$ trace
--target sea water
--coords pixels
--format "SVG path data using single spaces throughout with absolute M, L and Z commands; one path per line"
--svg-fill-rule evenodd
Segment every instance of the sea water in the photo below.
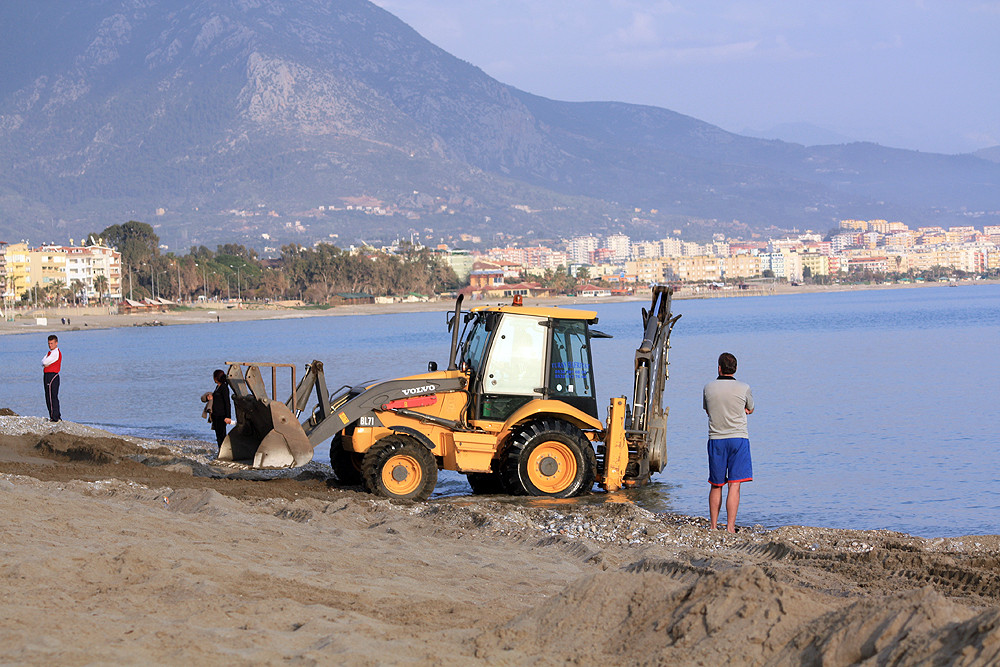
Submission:
M 673 332 L 667 388 L 669 463 L 634 500 L 652 510 L 707 515 L 706 417 L 702 408 L 701 387 L 715 376 L 718 353 L 729 350 L 739 358 L 738 378 L 752 385 L 757 410 L 749 418 L 755 480 L 744 485 L 738 523 L 897 530 L 927 537 L 998 533 L 1000 418 L 995 372 L 1000 338 L 1000 285 L 931 287 L 674 301 L 674 313 L 682 315 Z M 445 328 L 446 304 L 439 312 L 324 317 L 176 326 L 70 331 L 59 334 L 64 355 L 60 390 L 63 418 L 120 433 L 150 438 L 214 440 L 201 416 L 200 394 L 213 389 L 212 371 L 228 361 L 271 361 L 297 364 L 299 376 L 312 359 L 323 360 L 329 388 L 423 372 L 429 360 L 446 367 L 450 337 Z M 598 328 L 614 338 L 593 340 L 596 381 L 602 416 L 611 396 L 631 395 L 635 348 L 641 340 L 641 303 L 592 304 L 582 299 L 576 306 L 598 311 Z M 40 370 L 47 330 L 0 337 L 0 405 L 25 415 L 45 415 Z M 435 496 L 469 494 L 463 475 L 443 472 Z M 279 372 L 279 395 L 290 394 L 290 381 Z M 317 446 L 316 459 L 328 461 L 328 444 Z

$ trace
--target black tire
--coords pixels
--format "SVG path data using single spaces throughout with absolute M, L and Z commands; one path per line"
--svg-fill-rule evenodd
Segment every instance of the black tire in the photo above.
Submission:
M 362 477 L 361 470 L 363 455 L 353 452 L 345 451 L 342 446 L 342 440 L 339 433 L 331 440 L 330 457 L 331 467 L 337 480 L 341 485 L 350 486 L 357 486 L 362 484 Z
M 578 428 L 556 419 L 545 419 L 525 425 L 515 434 L 505 455 L 501 477 L 505 490 L 509 493 L 566 498 L 575 496 L 591 491 L 595 480 L 596 456 L 591 444 Z
M 488 473 L 468 473 L 467 478 L 473 493 L 480 495 L 491 495 L 504 493 L 505 491 L 500 474 L 495 472 Z
M 385 498 L 424 501 L 431 495 L 436 484 L 438 471 L 435 457 L 424 445 L 412 438 L 402 435 L 390 435 L 380 440 L 365 453 L 362 464 L 362 475 L 366 490 Z

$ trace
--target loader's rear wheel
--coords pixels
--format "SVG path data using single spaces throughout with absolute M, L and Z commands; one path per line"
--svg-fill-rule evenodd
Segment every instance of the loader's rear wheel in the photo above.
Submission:
M 374 445 L 364 456 L 362 467 L 362 474 L 366 488 L 377 495 L 395 499 L 426 500 L 431 494 L 437 482 L 437 465 L 434 456 L 425 446 L 413 439 L 405 436 L 394 435 L 384 438 Z
M 502 477 L 507 492 L 562 498 L 572 497 L 590 491 L 595 481 L 596 458 L 593 448 L 580 430 L 573 426 L 554 418 L 528 424 L 516 434 L 507 452 Z
M 361 471 L 363 455 L 353 452 L 345 451 L 342 446 L 342 440 L 339 434 L 333 438 L 331 444 L 330 455 L 331 467 L 339 483 L 348 486 L 362 485 L 362 475 Z

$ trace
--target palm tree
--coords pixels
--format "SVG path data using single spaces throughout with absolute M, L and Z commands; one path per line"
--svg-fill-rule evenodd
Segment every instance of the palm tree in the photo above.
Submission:
M 71 283 L 69 288 L 73 298 L 75 304 L 79 305 L 79 297 L 81 293 L 85 288 L 85 284 L 79 279 L 74 279 Z
M 47 302 L 51 301 L 58 305 L 59 301 L 63 294 L 64 287 L 64 283 L 58 281 L 54 281 L 44 286 L 41 290 L 44 296 L 44 300 Z
M 98 274 L 93 281 L 94 288 L 98 295 L 99 301 L 103 302 L 107 294 L 109 286 L 108 278 L 103 274 Z

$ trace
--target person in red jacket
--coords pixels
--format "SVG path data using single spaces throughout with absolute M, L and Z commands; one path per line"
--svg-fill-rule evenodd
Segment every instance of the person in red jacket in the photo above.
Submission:
M 60 383 L 60 375 L 62 355 L 58 347 L 58 337 L 51 334 L 48 338 L 49 353 L 42 359 L 43 369 L 43 381 L 46 404 L 51 422 L 59 422 L 61 418 L 60 407 L 58 395 Z

